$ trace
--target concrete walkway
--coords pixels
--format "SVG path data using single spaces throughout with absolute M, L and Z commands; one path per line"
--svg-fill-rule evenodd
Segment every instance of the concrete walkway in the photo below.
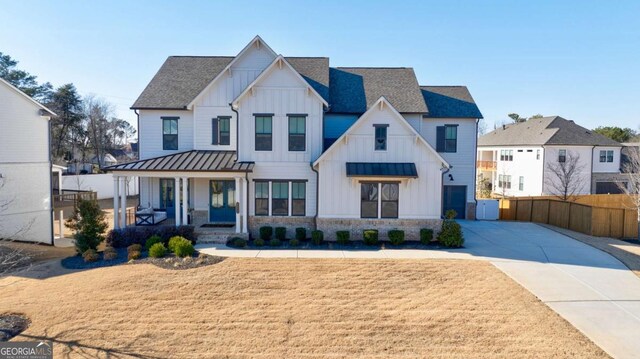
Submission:
M 487 260 L 523 286 L 563 317 L 614 358 L 640 358 L 640 279 L 618 260 L 606 253 L 546 228 L 530 223 L 506 222 L 462 221 L 465 238 L 465 248 L 449 250 L 293 250 L 237 250 L 222 245 L 210 244 L 196 245 L 197 249 L 208 254 L 231 257 L 285 258 L 365 258 L 440 259 L 466 259 Z

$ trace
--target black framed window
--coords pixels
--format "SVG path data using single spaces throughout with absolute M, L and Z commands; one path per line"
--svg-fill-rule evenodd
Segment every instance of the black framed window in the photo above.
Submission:
M 566 150 L 562 149 L 558 151 L 558 162 L 562 163 L 566 162 Z
M 601 150 L 600 153 L 600 162 L 613 162 L 613 150 Z
M 387 131 L 388 125 L 384 124 L 386 125 L 374 125 L 375 131 L 375 150 L 378 151 L 383 151 L 387 149 Z
M 381 183 L 381 218 L 398 218 L 398 209 L 399 187 L 399 183 Z
M 269 215 L 269 182 L 255 182 L 255 216 L 261 216 L 259 215 L 265 216 Z
M 306 117 L 299 115 L 291 115 L 288 117 L 289 127 L 289 151 L 305 151 L 306 147 Z
M 292 211 L 291 216 L 305 216 L 306 198 L 306 182 L 291 182 L 292 190 L 291 188 L 292 194 L 291 193 L 292 200 Z
M 444 152 L 454 153 L 457 152 L 457 126 L 449 125 L 445 125 L 445 145 Z
M 212 145 L 230 145 L 230 117 L 219 117 L 212 119 Z
M 272 216 L 287 216 L 289 213 L 288 209 L 289 195 L 289 181 L 273 181 L 272 184 Z
M 178 150 L 178 117 L 162 117 L 163 129 L 163 150 Z
M 272 116 L 256 115 L 255 118 L 255 151 L 272 151 Z
M 361 183 L 361 218 L 378 218 L 378 183 Z

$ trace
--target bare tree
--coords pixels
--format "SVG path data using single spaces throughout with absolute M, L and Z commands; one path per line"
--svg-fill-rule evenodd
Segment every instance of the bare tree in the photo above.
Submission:
M 584 179 L 581 175 L 585 165 L 580 164 L 580 155 L 571 151 L 567 151 L 564 158 L 559 158 L 557 162 L 553 163 L 547 163 L 546 169 L 549 173 L 549 177 L 545 177 L 545 183 L 551 194 L 565 201 L 569 200 L 583 189 L 584 185 Z
M 629 196 L 631 202 L 637 211 L 638 227 L 638 240 L 640 240 L 640 146 L 629 146 L 624 148 L 625 154 L 625 159 L 622 165 L 622 169 L 628 178 L 628 183 L 619 183 L 619 186 L 622 191 Z
M 85 126 L 89 142 L 95 153 L 100 168 L 103 164 L 102 162 L 109 143 L 109 123 L 108 119 L 113 112 L 113 106 L 103 99 L 90 95 L 84 98 L 84 108 Z

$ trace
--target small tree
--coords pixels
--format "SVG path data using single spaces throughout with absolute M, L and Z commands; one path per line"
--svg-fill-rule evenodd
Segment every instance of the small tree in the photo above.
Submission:
M 564 161 L 548 162 L 546 168 L 549 173 L 549 177 L 545 176 L 545 183 L 550 193 L 562 200 L 567 201 L 580 192 L 584 185 L 584 178 L 581 177 L 584 166 L 580 162 L 580 155 L 571 151 L 567 151 Z
M 483 174 L 478 174 L 476 188 L 477 194 L 476 194 L 478 198 L 490 198 L 492 189 L 491 186 L 489 179 L 484 177 Z
M 630 146 L 625 148 L 625 159 L 622 165 L 622 169 L 628 178 L 628 183 L 624 184 L 624 183 L 619 184 L 621 190 L 631 198 L 631 202 L 637 211 L 638 227 L 638 240 L 640 240 L 640 147 Z
M 96 200 L 87 200 L 79 199 L 74 210 L 73 216 L 66 221 L 66 225 L 75 232 L 74 234 L 76 251 L 81 254 L 90 249 L 96 250 L 98 245 L 105 239 L 104 235 L 108 226 L 106 220 L 104 212 L 100 208 Z

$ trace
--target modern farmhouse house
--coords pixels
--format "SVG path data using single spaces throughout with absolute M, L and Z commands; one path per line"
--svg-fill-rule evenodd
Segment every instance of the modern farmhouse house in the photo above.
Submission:
M 525 196 L 558 195 L 561 187 L 571 187 L 573 194 L 593 194 L 620 193 L 619 184 L 624 182 L 624 175 L 620 174 L 621 144 L 578 125 L 572 121 L 558 116 L 551 116 L 503 126 L 479 138 L 478 143 L 478 174 L 483 177 L 493 193 L 506 196 Z M 567 174 L 572 166 L 575 174 L 571 176 Z M 572 161 L 575 165 L 569 166 Z
M 175 224 L 233 227 L 233 232 L 257 234 L 260 225 L 286 226 L 292 235 L 295 227 L 324 230 L 328 239 L 339 229 L 352 229 L 356 239 L 362 228 L 403 228 L 409 232 L 438 225 L 444 210 L 454 207 L 462 217 L 475 215 L 475 160 L 477 120 L 482 117 L 466 87 L 420 87 L 412 68 L 333 68 L 326 57 L 284 57 L 275 53 L 260 37 L 256 37 L 236 56 L 191 57 L 187 56 L 169 57 L 131 108 L 138 112 L 140 160 L 108 167 L 115 177 L 140 176 L 140 203 L 147 213 L 163 212 Z
M 56 116 L 53 112 L 4 80 L 0 78 L 0 143 L 3 147 L 0 151 L 0 239 L 8 239 L 53 244 L 52 177 L 53 166 L 50 159 L 49 142 L 49 125 L 51 116 Z

